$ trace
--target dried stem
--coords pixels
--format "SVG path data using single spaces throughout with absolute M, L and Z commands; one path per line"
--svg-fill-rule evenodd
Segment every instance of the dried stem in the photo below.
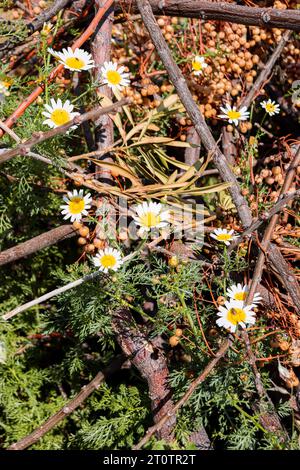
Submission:
M 264 85 L 268 79 L 272 72 L 274 66 L 291 36 L 291 31 L 286 31 L 267 62 L 263 67 L 260 73 L 255 82 L 248 93 L 245 97 L 241 102 L 240 107 L 244 106 L 248 108 L 254 100 L 259 94 L 261 89 Z
M 256 363 L 256 359 L 255 355 L 252 350 L 250 340 L 247 331 L 242 331 L 241 336 L 245 343 L 246 348 L 247 358 L 252 369 L 254 378 L 255 386 L 258 393 L 259 398 L 257 406 L 258 410 L 260 414 L 260 421 L 266 430 L 272 433 L 276 433 L 280 440 L 288 441 L 288 436 L 281 423 L 275 408 L 266 391 L 264 387 L 262 382 L 261 375 L 258 370 Z M 267 403 L 267 408 L 264 402 L 265 399 Z
M 74 229 L 72 225 L 62 225 L 62 226 L 52 229 L 47 232 L 37 236 L 33 238 L 18 245 L 1 252 L 0 253 L 0 266 L 16 261 L 22 258 L 30 255 L 54 244 L 76 235 L 76 231 Z
M 275 213 L 272 217 L 264 233 L 263 239 L 260 244 L 261 248 L 255 268 L 247 300 L 247 303 L 251 303 L 255 294 L 257 287 L 260 282 L 265 260 L 265 254 L 268 250 L 273 233 L 279 217 L 278 213 Z M 300 145 L 298 147 L 293 160 L 287 173 L 279 195 L 279 200 L 286 193 L 287 193 L 293 181 L 297 168 L 300 164 Z M 295 276 L 293 279 L 293 288 L 289 289 L 289 293 L 294 301 L 296 310 L 300 311 L 300 288 Z M 271 260 L 275 261 L 274 266 L 278 267 L 276 252 L 277 251 L 274 246 L 271 253 Z M 275 252 L 275 260 L 274 257 L 274 250 Z M 280 251 L 279 253 L 281 257 Z
M 296 9 L 291 9 L 281 10 L 273 8 L 269 8 L 249 7 L 227 2 L 195 0 L 150 0 L 151 6 L 155 15 L 166 15 L 168 16 L 198 18 L 205 21 L 216 20 L 248 25 L 260 26 L 264 28 L 280 28 L 300 31 L 300 11 Z M 134 0 L 128 2 L 131 13 L 137 11 L 138 1 Z M 119 1 L 122 7 L 125 2 Z
M 27 26 L 29 34 L 31 34 L 37 31 L 43 27 L 44 22 L 48 21 L 57 14 L 60 10 L 64 9 L 71 0 L 56 0 L 51 6 L 40 14 L 33 22 L 28 22 Z M 22 42 L 23 40 L 14 41 L 9 40 L 4 42 L 0 45 L 0 58 L 1 58 L 7 55 L 8 51 L 12 49 Z M 20 5 L 18 5 L 19 9 L 23 7 Z
M 112 323 L 118 342 L 126 356 L 130 358 L 133 365 L 138 369 L 142 376 L 147 382 L 149 389 L 149 394 L 154 422 L 160 422 L 161 418 L 166 415 L 171 415 L 157 430 L 157 438 L 169 441 L 173 439 L 173 429 L 176 422 L 176 418 L 172 411 L 174 406 L 171 397 L 171 392 L 168 385 L 169 373 L 165 356 L 162 350 L 152 342 L 148 340 L 146 335 L 133 319 L 131 313 L 126 308 L 120 308 L 113 314 Z
M 270 210 L 262 213 L 256 221 L 252 222 L 249 228 L 244 231 L 237 239 L 232 242 L 228 248 L 229 253 L 242 242 L 243 238 L 249 235 L 255 231 L 263 224 L 268 220 L 274 215 L 277 214 L 284 209 L 287 204 L 292 200 L 300 196 L 300 189 L 291 193 L 284 195 L 279 196 L 278 200 Z
M 148 429 L 145 435 L 141 441 L 137 445 L 133 447 L 134 450 L 138 450 L 142 448 L 157 431 L 161 429 L 164 424 L 169 420 L 172 415 L 175 416 L 176 412 L 188 401 L 190 397 L 198 386 L 203 382 L 218 363 L 222 357 L 224 357 L 232 343 L 232 338 L 230 337 L 224 341 L 219 349 L 216 354 L 213 360 L 208 364 L 200 375 L 190 385 L 188 389 L 183 396 L 173 407 L 170 413 L 166 414 L 162 416 L 158 423 Z
M 43 132 L 39 132 L 33 133 L 33 137 L 22 143 L 13 148 L 1 153 L 0 158 L 0 164 L 5 162 L 18 155 L 26 155 L 30 150 L 34 146 L 46 140 L 61 134 L 65 134 L 71 127 L 75 125 L 79 125 L 88 120 L 93 120 L 102 115 L 115 112 L 121 107 L 129 103 L 129 100 L 126 98 L 117 102 L 110 106 L 104 108 L 99 106 L 86 113 L 76 117 L 72 120 L 62 126 L 57 127 L 48 131 Z
M 30 434 L 19 441 L 9 446 L 7 450 L 23 450 L 29 447 L 36 442 L 48 432 L 61 422 L 65 418 L 69 415 L 85 401 L 93 392 L 99 388 L 101 384 L 105 381 L 106 377 L 111 375 L 115 372 L 120 369 L 125 360 L 124 356 L 119 356 L 102 372 L 98 373 L 91 382 L 83 386 L 80 392 L 57 412 Z
M 243 225 L 246 227 L 250 225 L 252 221 L 251 212 L 246 201 L 242 195 L 239 185 L 233 173 L 229 167 L 225 157 L 220 150 L 196 103 L 193 99 L 192 95 L 181 72 L 174 60 L 153 14 L 150 4 L 148 0 L 137 0 L 136 2 L 145 25 L 167 72 L 171 81 L 173 84 L 200 138 L 209 154 L 213 159 L 215 165 L 218 170 L 223 181 L 231 183 L 229 190 L 236 206 Z

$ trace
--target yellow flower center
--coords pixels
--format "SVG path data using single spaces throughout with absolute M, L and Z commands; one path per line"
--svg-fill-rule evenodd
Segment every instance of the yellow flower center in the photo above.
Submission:
M 122 78 L 119 72 L 112 70 L 108 70 L 110 71 L 107 71 L 106 75 L 108 82 L 114 85 L 119 85 L 119 82 L 120 84 Z
M 228 311 L 227 316 L 227 320 L 234 325 L 236 325 L 241 322 L 244 322 L 246 318 L 246 314 L 244 310 L 239 308 L 232 308 Z
M 275 105 L 271 103 L 267 103 L 266 106 L 266 108 L 265 108 L 267 112 L 271 113 L 275 111 Z
M 238 119 L 241 117 L 241 113 L 238 111 L 231 110 L 227 112 L 228 118 L 233 120 Z
M 79 70 L 83 68 L 86 65 L 85 62 L 81 59 L 77 57 L 70 57 L 65 60 L 65 63 L 68 67 Z
M 70 116 L 68 112 L 66 110 L 62 109 L 55 109 L 51 114 L 51 120 L 58 126 L 63 125 L 70 121 Z
M 233 237 L 229 234 L 227 233 L 224 233 L 217 235 L 217 239 L 220 241 L 225 241 L 233 239 L 231 238 Z
M 84 209 L 85 205 L 84 199 L 80 197 L 75 197 L 71 199 L 69 203 L 69 210 L 71 214 L 77 214 L 81 213 Z
M 148 227 L 148 228 L 157 226 L 161 221 L 161 219 L 160 215 L 156 215 L 155 213 L 149 211 L 144 214 L 140 216 L 140 219 L 141 225 Z
M 247 295 L 246 292 L 239 292 L 234 295 L 234 299 L 240 301 L 245 301 Z
M 0 81 L 0 86 L 2 86 L 8 89 L 10 86 L 10 82 L 4 81 Z
M 195 71 L 199 71 L 203 69 L 202 63 L 198 61 L 193 61 L 192 64 L 192 66 Z
M 111 254 L 106 254 L 101 257 L 101 263 L 103 267 L 109 269 L 109 268 L 113 268 L 116 264 L 117 262 L 115 256 Z

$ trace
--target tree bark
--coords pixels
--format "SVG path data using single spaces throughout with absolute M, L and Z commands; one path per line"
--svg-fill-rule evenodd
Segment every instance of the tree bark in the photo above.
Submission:
M 258 26 L 266 28 L 275 28 L 290 29 L 296 31 L 300 31 L 300 10 L 292 9 L 281 10 L 273 8 L 248 7 L 243 5 L 237 5 L 233 3 L 196 0 L 149 0 L 154 14 L 159 15 L 196 18 L 201 19 L 205 21 L 212 20 L 226 21 L 232 23 Z M 136 13 L 138 10 L 137 5 L 137 1 L 133 0 L 132 2 L 128 2 L 130 12 Z M 123 2 L 119 2 L 118 11 L 123 8 Z
M 16 261 L 22 258 L 30 255 L 45 248 L 55 244 L 60 241 L 75 236 L 76 232 L 72 225 L 62 225 L 62 226 L 55 228 L 13 247 L 1 252 L 0 253 L 0 266 Z

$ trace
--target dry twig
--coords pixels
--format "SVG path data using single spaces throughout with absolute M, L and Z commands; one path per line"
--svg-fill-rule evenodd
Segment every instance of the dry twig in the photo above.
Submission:
M 253 85 L 250 89 L 248 93 L 245 97 L 240 103 L 240 107 L 244 106 L 248 108 L 256 97 L 259 95 L 261 89 L 269 78 L 272 72 L 274 66 L 291 36 L 291 31 L 286 31 L 267 62 L 264 65 L 259 75 Z
M 81 391 L 57 412 L 30 434 L 19 441 L 9 446 L 7 450 L 23 450 L 31 446 L 69 415 L 84 402 L 93 391 L 99 388 L 101 384 L 105 381 L 106 377 L 111 375 L 115 372 L 120 369 L 125 360 L 124 356 L 118 356 L 103 372 L 99 372 L 92 381 L 82 387 Z
M 26 257 L 34 253 L 59 242 L 76 235 L 76 232 L 72 225 L 62 225 L 46 232 L 20 244 L 4 251 L 0 252 L 0 266 L 16 261 L 24 257 Z
M 26 141 L 19 144 L 15 147 L 4 152 L 0 156 L 0 164 L 5 162 L 18 155 L 27 155 L 30 149 L 34 146 L 40 143 L 57 135 L 64 134 L 74 125 L 79 125 L 88 120 L 93 120 L 102 115 L 112 113 L 116 111 L 121 107 L 129 103 L 129 100 L 126 98 L 117 102 L 110 106 L 104 108 L 99 106 L 86 113 L 76 117 L 72 120 L 62 126 L 57 127 L 48 131 L 42 132 L 38 132 L 34 133 L 32 138 L 31 138 Z
M 203 382 L 218 363 L 222 357 L 224 357 L 232 343 L 232 338 L 230 337 L 224 341 L 214 357 L 205 368 L 201 374 L 191 383 L 188 389 L 183 396 L 173 407 L 171 413 L 175 416 L 176 412 L 185 404 L 198 386 Z M 148 429 L 145 435 L 141 441 L 137 445 L 133 447 L 134 450 L 138 450 L 142 448 L 157 431 L 161 429 L 164 424 L 170 419 L 171 414 L 169 413 L 161 417 L 158 423 Z
M 222 1 L 184 0 L 150 0 L 149 2 L 155 15 L 163 15 L 181 17 L 199 18 L 205 21 L 214 20 L 224 21 L 241 24 L 259 26 L 266 28 L 280 28 L 300 31 L 300 11 L 296 9 L 291 9 L 281 10 L 273 8 L 261 8 L 253 6 L 249 7 L 232 3 Z M 129 8 L 131 12 L 137 12 L 138 1 L 133 0 L 129 2 Z M 120 1 L 122 8 L 124 2 Z

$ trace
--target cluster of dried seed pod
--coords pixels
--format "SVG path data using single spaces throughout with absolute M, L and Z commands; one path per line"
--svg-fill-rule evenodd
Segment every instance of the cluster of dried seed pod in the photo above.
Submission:
M 169 339 L 169 343 L 171 347 L 174 347 L 178 345 L 180 341 L 180 339 L 183 333 L 183 330 L 180 328 L 176 328 L 174 335 L 172 335 Z
M 82 222 L 76 220 L 73 224 L 74 229 L 77 231 L 79 236 L 77 240 L 78 245 L 84 247 L 84 251 L 87 253 L 92 253 L 97 249 L 103 249 L 105 246 L 105 241 L 97 237 L 93 238 L 93 234 L 91 233 L 89 228 Z

